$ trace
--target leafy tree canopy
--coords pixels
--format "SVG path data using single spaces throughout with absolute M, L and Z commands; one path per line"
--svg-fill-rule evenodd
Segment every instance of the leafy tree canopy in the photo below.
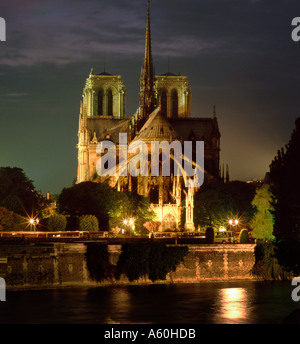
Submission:
M 116 191 L 114 190 L 108 185 L 104 183 L 84 182 L 68 188 L 63 189 L 58 199 L 58 206 L 59 212 L 74 217 L 79 217 L 83 215 L 92 215 L 96 216 L 99 222 L 100 230 L 107 230 L 109 226 L 109 212 L 115 204 L 117 198 Z
M 67 221 L 65 216 L 61 214 L 52 214 L 47 220 L 48 231 L 63 231 L 66 229 Z
M 112 188 L 107 183 L 83 182 L 84 183 L 77 184 L 69 188 L 65 188 L 60 195 L 58 201 L 59 212 L 75 217 L 79 217 L 83 215 L 93 215 L 97 217 L 99 224 L 99 230 L 107 230 L 111 227 L 121 226 L 124 219 L 134 219 L 136 230 L 142 227 L 143 223 L 153 218 L 153 213 L 149 210 L 150 206 L 148 199 L 144 197 L 131 192 L 119 192 Z
M 23 217 L 3 207 L 0 207 L 0 231 L 22 231 L 28 229 L 28 221 L 25 221 Z
M 27 178 L 27 177 L 21 168 L 13 167 L 15 168 L 7 167 L 0 167 L 0 205 L 5 207 L 10 210 L 22 215 L 35 213 L 40 211 L 45 205 L 45 201 L 43 197 L 37 192 L 36 192 L 32 181 Z
M 300 200 L 299 196 L 300 192 L 300 158 L 300 117 L 296 121 L 296 127 L 293 132 L 290 140 L 285 149 L 281 149 L 270 165 L 270 179 L 271 191 L 273 195 L 272 205 L 274 208 L 274 234 L 277 240 L 295 240 L 300 241 Z
M 132 192 L 124 192 L 118 194 L 118 198 L 113 206 L 109 212 L 110 219 L 110 223 L 111 227 L 119 226 L 123 226 L 123 221 L 127 219 L 132 219 L 134 223 L 136 233 L 140 233 L 147 232 L 143 225 L 146 222 L 153 220 L 155 215 L 150 209 L 150 204 L 148 198 L 145 197 Z
M 250 222 L 250 227 L 252 230 L 251 234 L 253 238 L 259 239 L 274 240 L 273 231 L 274 219 L 272 214 L 273 208 L 272 203 L 271 205 L 272 200 L 272 196 L 269 185 L 265 184 L 263 186 L 257 189 L 255 196 L 252 202 L 252 205 L 255 209 L 255 213 L 253 217 Z
M 300 271 L 300 257 L 299 253 L 300 249 L 300 200 L 299 196 L 300 192 L 300 138 L 300 117 L 295 121 L 296 127 L 293 132 L 289 142 L 284 149 L 279 150 L 276 156 L 270 166 L 270 184 L 273 197 L 272 201 L 274 220 L 274 227 L 273 232 L 276 239 L 276 255 L 281 266 L 289 272 L 299 275 Z
M 201 189 L 195 194 L 194 210 L 195 222 L 196 228 L 199 224 L 203 229 L 209 226 L 216 227 L 225 226 L 230 218 L 240 218 L 244 225 L 246 225 L 253 215 L 253 208 L 251 203 L 255 193 L 255 187 L 253 184 L 239 181 L 234 181 L 227 183 L 222 183 Z
M 99 226 L 97 217 L 93 215 L 82 215 L 79 219 L 79 230 L 82 231 L 99 231 Z

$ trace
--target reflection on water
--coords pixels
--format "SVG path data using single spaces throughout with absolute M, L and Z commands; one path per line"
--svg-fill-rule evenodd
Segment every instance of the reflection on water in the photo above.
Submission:
M 0 323 L 42 323 L 113 324 L 177 324 L 213 324 L 240 323 L 244 324 L 279 323 L 295 309 L 300 307 L 297 302 L 293 302 L 291 298 L 292 287 L 290 283 L 280 282 L 250 282 L 218 282 L 212 283 L 134 286 L 87 288 L 77 288 L 28 291 L 7 291 L 7 302 L 0 302 Z
M 219 316 L 224 319 L 227 320 L 226 323 L 231 322 L 238 322 L 242 320 L 247 319 L 247 311 L 249 311 L 248 296 L 246 288 L 226 288 L 220 290 L 220 293 L 217 302 L 220 308 L 219 312 Z

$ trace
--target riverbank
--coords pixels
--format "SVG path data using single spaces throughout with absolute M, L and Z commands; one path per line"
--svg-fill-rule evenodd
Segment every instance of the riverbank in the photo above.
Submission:
M 87 243 L 44 243 L 10 244 L 0 245 L 0 276 L 5 279 L 7 289 L 35 289 L 101 286 L 171 284 L 194 283 L 218 281 L 230 281 L 253 280 L 250 271 L 255 263 L 254 250 L 255 245 L 250 244 L 246 245 L 239 244 L 235 245 L 224 244 L 212 245 L 183 245 L 188 247 L 188 252 L 184 259 L 177 267 L 175 272 L 171 272 L 167 275 L 166 280 L 159 280 L 154 283 L 148 279 L 142 278 L 136 281 L 130 282 L 125 276 L 121 276 L 120 280 L 108 279 L 97 283 L 91 279 L 86 259 Z M 122 245 L 107 245 L 110 264 L 116 266 L 120 256 Z

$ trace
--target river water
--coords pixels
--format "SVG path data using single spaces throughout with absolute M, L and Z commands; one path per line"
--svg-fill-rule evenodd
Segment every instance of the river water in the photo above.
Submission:
M 104 287 L 37 290 L 6 291 L 6 302 L 0 302 L 0 323 L 6 324 L 145 324 L 278 324 L 294 310 L 300 308 L 300 303 L 294 302 L 291 297 L 292 287 L 290 282 L 267 282 L 245 281 L 243 282 L 219 282 L 195 284 L 186 284 Z

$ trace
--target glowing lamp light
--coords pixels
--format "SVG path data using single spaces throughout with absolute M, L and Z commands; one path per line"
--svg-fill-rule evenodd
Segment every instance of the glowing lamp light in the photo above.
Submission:
M 37 219 L 33 218 L 31 218 L 29 219 L 29 223 L 32 227 L 33 226 L 35 232 L 36 227 L 39 223 L 39 219 L 35 218 Z
M 233 220 L 231 219 L 227 222 L 231 225 L 236 225 L 237 226 L 239 222 L 239 220 L 237 219 Z

